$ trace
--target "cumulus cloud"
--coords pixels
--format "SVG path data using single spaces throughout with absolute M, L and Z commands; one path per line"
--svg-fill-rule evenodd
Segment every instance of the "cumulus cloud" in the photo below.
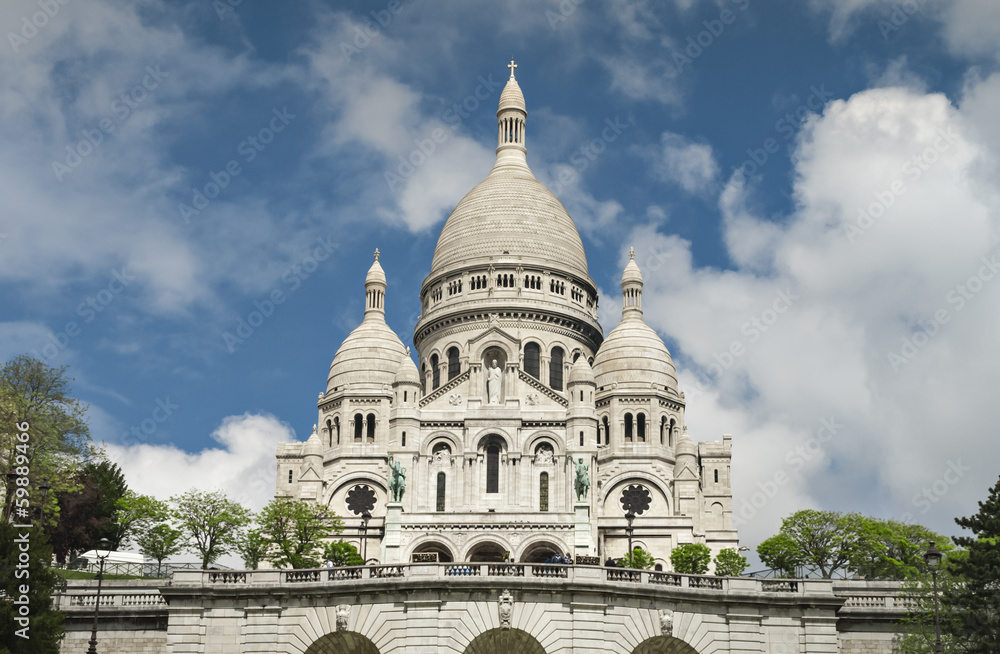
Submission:
M 222 490 L 231 498 L 257 511 L 274 497 L 276 472 L 275 455 L 277 443 L 296 441 L 291 428 L 270 414 L 247 414 L 226 417 L 210 437 L 220 446 L 191 453 L 171 445 L 136 444 L 132 445 L 105 444 L 108 458 L 120 465 L 133 491 L 164 499 L 192 488 L 203 490 Z
M 875 88 L 833 103 L 804 125 L 795 154 L 794 211 L 778 223 L 753 214 L 752 190 L 734 178 L 720 200 L 733 270 L 698 267 L 693 262 L 690 243 L 645 225 L 630 235 L 646 280 L 646 320 L 674 340 L 693 433 L 699 439 L 717 439 L 723 431 L 734 433 L 734 498 L 743 538 L 752 543 L 776 531 L 781 516 L 804 506 L 863 511 L 927 524 L 948 534 L 954 531 L 948 516 L 963 515 L 995 478 L 998 455 L 989 393 L 1000 381 L 1000 346 L 995 336 L 1000 320 L 1000 195 L 995 169 L 997 152 L 992 118 L 1000 105 L 994 78 L 973 83 L 957 106 L 943 96 L 908 88 Z
M 670 132 L 663 132 L 658 146 L 637 147 L 637 151 L 651 163 L 651 171 L 662 181 L 675 184 L 690 193 L 702 194 L 713 185 L 719 172 L 719 168 L 715 160 L 711 145 L 692 141 L 682 135 Z

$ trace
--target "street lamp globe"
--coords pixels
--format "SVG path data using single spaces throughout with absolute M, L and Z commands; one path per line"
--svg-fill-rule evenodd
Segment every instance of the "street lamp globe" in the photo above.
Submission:
M 943 557 L 943 553 L 935 547 L 935 543 L 930 541 L 928 549 L 923 557 L 928 567 L 932 569 L 936 569 L 940 567 Z

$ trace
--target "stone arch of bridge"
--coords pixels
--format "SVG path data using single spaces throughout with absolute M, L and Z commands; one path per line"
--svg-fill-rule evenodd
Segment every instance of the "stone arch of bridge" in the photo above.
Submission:
M 689 644 L 680 639 L 669 636 L 657 636 L 646 640 L 640 643 L 636 648 L 632 650 L 632 654 L 698 654 L 697 650 Z
M 496 628 L 484 632 L 471 641 L 465 649 L 463 654 L 509 654 L 514 651 L 520 654 L 547 654 L 537 639 L 526 632 L 519 629 L 504 629 Z
M 305 650 L 305 654 L 380 654 L 380 650 L 376 647 L 372 641 L 359 633 L 347 631 L 339 631 L 326 634 L 315 641 Z

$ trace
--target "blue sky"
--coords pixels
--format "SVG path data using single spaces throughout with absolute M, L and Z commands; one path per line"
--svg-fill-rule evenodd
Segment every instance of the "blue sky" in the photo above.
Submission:
M 0 47 L 0 354 L 37 353 L 54 365 L 70 365 L 76 393 L 90 404 L 92 433 L 124 467 L 134 488 L 162 496 L 215 484 L 257 507 L 272 493 L 274 443 L 307 436 L 335 349 L 363 315 L 363 277 L 377 246 L 389 281 L 386 319 L 407 344 L 419 310 L 417 295 L 448 211 L 490 170 L 495 144 L 495 106 L 513 56 L 528 108 L 528 161 L 536 175 L 560 197 L 581 230 L 607 333 L 617 322 L 620 271 L 633 244 L 646 279 L 646 319 L 664 337 L 678 364 L 692 435 L 703 441 L 733 433 L 735 498 L 745 542 L 754 545 L 798 507 L 851 510 L 915 521 L 954 534 L 951 517 L 970 513 L 998 474 L 997 415 L 999 285 L 992 286 L 998 237 L 1000 8 L 990 0 L 764 2 L 760 0 L 675 0 L 671 2 L 302 3 L 39 1 L 4 2 L 0 17 L 7 43 Z M 261 305 L 269 315 L 241 343 L 227 337 Z

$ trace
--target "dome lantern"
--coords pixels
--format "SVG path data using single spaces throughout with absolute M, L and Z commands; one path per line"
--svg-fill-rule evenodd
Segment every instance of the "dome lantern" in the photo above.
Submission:
M 379 262 L 380 253 L 377 247 L 374 253 L 374 261 L 365 278 L 366 306 L 364 320 L 368 320 L 372 318 L 380 318 L 384 320 L 385 312 L 384 305 L 385 293 L 387 286 L 386 276 Z
M 634 248 L 630 247 L 630 259 L 623 272 L 621 284 L 623 295 L 623 304 L 622 321 L 634 317 L 642 319 L 642 295 L 643 281 L 640 269 L 634 259 Z

